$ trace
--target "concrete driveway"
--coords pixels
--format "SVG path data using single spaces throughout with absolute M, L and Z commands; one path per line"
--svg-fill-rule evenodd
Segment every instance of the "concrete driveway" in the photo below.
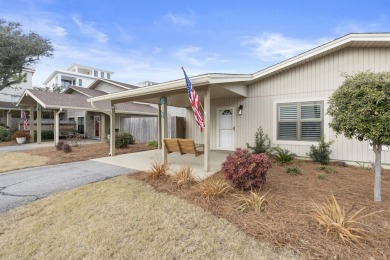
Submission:
M 46 197 L 50 194 L 74 188 L 86 184 L 104 180 L 113 177 L 139 171 L 133 169 L 95 161 L 83 161 L 79 162 L 69 163 L 64 164 L 45 166 L 19 170 L 13 171 L 0 175 L 0 212 L 5 212 L 11 209 L 38 199 Z

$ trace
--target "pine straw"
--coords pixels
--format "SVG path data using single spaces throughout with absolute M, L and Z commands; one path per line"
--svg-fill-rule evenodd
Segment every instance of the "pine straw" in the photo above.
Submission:
M 206 211 L 173 196 L 155 192 L 153 188 L 142 182 L 121 176 L 103 182 L 95 183 L 49 197 L 19 208 L 5 214 L 0 214 L 0 259 L 290 259 L 294 256 L 290 252 L 276 253 L 269 244 L 259 242 L 249 236 L 227 221 L 216 217 Z
M 317 178 L 319 164 L 308 161 L 295 161 L 292 166 L 301 168 L 302 175 L 292 176 L 285 173 L 285 166 L 274 165 L 269 171 L 264 189 L 270 190 L 267 207 L 264 212 L 247 211 L 239 215 L 236 209 L 239 205 L 236 198 L 232 195 L 221 197 L 208 201 L 198 195 L 192 187 L 187 189 L 179 189 L 168 180 L 146 180 L 144 173 L 130 177 L 148 181 L 156 190 L 178 196 L 211 212 L 215 215 L 226 219 L 250 235 L 261 241 L 271 242 L 277 247 L 283 249 L 291 249 L 309 259 L 367 259 L 371 257 L 375 259 L 390 259 L 390 172 L 385 170 L 382 175 L 382 203 L 373 203 L 373 184 L 374 178 L 373 173 L 361 168 L 332 166 L 338 173 L 328 175 L 328 180 L 324 181 Z M 343 243 L 337 235 L 327 235 L 312 218 L 312 200 L 320 203 L 326 202 L 331 194 L 335 195 L 341 205 L 348 209 L 352 208 L 356 210 L 365 207 L 365 213 L 384 211 L 373 215 L 363 221 L 371 238 L 370 240 L 363 240 L 360 244 L 353 246 Z M 217 173 L 214 178 L 223 178 L 222 173 Z

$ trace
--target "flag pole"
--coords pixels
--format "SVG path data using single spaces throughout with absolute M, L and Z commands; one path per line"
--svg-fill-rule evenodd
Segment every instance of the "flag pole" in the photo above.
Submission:
M 204 115 L 204 109 L 200 101 L 200 106 L 203 112 Z M 185 72 L 184 67 L 182 66 L 181 68 L 185 74 Z

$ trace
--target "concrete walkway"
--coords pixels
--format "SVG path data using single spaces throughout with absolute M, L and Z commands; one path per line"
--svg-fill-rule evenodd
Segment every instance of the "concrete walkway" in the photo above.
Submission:
M 137 170 L 94 161 L 82 161 L 80 162 L 68 163 L 56 165 L 44 166 L 13 171 L 0 175 L 0 212 L 5 212 L 11 209 L 38 199 L 46 197 L 51 194 L 81 186 L 86 184 L 100 181 L 117 176 L 137 172 Z
M 199 178 L 202 179 L 206 178 L 215 173 L 221 170 L 221 165 L 226 159 L 226 158 L 230 152 L 224 151 L 211 151 L 210 156 L 210 171 L 205 173 L 204 168 L 204 156 L 195 157 L 195 155 L 191 154 L 180 155 L 179 153 L 172 153 L 168 154 L 168 163 L 169 163 L 171 172 L 172 172 L 184 166 L 190 166 L 194 171 L 194 175 Z M 107 157 L 92 159 L 93 161 L 105 163 L 123 167 L 131 167 L 132 169 L 136 169 L 140 171 L 144 171 L 149 170 L 154 162 L 162 162 L 162 150 L 151 150 L 141 152 L 125 154 L 121 155 L 117 155 L 113 157 Z

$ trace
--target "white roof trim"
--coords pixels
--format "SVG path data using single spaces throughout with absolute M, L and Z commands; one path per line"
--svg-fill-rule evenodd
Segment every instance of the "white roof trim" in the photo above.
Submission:
M 34 98 L 42 107 L 46 108 L 46 105 L 39 99 L 34 95 L 27 89 L 26 89 L 20 97 L 18 103 L 17 102 L 16 106 L 19 106 L 21 101 L 22 100 L 24 96 L 30 96 Z
M 328 43 L 322 45 L 306 52 L 257 72 L 253 74 L 208 74 L 196 76 L 190 78 L 193 86 L 201 84 L 212 84 L 234 82 L 247 82 L 262 78 L 271 74 L 289 67 L 291 67 L 323 53 L 343 47 L 343 44 L 346 48 L 351 42 L 390 42 L 390 33 L 368 33 L 364 34 L 349 34 Z M 184 78 L 179 80 L 171 81 L 137 89 L 104 95 L 87 99 L 88 102 L 107 100 L 116 100 L 131 97 L 135 97 L 150 94 L 154 94 L 167 92 L 185 88 L 185 82 Z

